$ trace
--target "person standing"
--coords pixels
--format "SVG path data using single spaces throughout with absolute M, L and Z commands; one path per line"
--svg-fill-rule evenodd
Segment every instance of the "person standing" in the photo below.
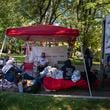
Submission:
M 91 48 L 86 48 L 84 54 L 85 61 L 87 72 L 90 72 L 92 67 L 93 61 L 93 54 L 91 50 L 89 49 Z

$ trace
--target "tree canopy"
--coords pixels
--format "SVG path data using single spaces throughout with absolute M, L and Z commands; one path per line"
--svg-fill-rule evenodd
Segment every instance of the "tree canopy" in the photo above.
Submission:
M 74 27 L 79 29 L 81 34 L 80 33 L 81 40 L 83 44 L 84 47 L 89 46 L 91 46 L 94 51 L 96 52 L 101 47 L 102 27 L 102 23 L 104 18 L 110 11 L 110 0 L 1 0 L 0 3 L 0 10 L 1 8 L 0 15 L 0 37 L 2 42 L 4 31 L 9 27 L 14 27 L 30 25 L 35 24 L 56 24 L 67 27 L 74 28 Z

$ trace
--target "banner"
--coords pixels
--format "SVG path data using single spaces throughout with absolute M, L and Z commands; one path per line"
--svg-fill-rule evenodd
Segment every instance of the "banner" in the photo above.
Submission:
M 68 48 L 65 46 L 59 46 L 57 47 L 33 47 L 32 50 L 32 54 L 34 61 L 36 60 L 37 62 L 37 60 L 41 55 L 42 52 L 45 52 L 46 56 L 49 61 L 49 64 L 52 66 L 57 64 L 59 60 L 60 61 L 63 61 L 67 60 L 67 56 Z
M 108 15 L 107 17 L 106 15 L 105 24 L 105 40 L 104 45 L 105 43 L 104 48 L 104 54 L 109 54 L 110 52 L 110 15 Z

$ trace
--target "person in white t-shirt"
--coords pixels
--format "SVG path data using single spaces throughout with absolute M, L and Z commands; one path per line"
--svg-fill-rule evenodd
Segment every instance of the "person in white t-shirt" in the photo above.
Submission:
M 48 59 L 46 57 L 45 52 L 42 52 L 41 55 L 42 56 L 38 58 L 38 70 L 39 72 L 43 71 L 46 66 L 48 66 Z

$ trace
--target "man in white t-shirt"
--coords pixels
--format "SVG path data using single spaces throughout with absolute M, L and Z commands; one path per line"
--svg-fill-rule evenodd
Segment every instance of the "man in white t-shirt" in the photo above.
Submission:
M 44 51 L 43 53 L 42 51 L 41 56 L 42 57 L 38 58 L 38 71 L 40 72 L 44 70 L 44 69 L 48 64 L 48 59 L 47 59 Z

